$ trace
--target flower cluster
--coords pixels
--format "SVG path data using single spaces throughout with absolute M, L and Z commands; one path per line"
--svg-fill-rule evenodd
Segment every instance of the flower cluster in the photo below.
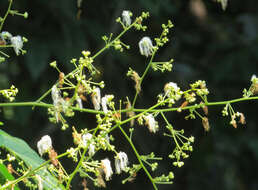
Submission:
M 152 65 L 152 69 L 155 71 L 159 71 L 158 70 L 162 72 L 169 71 L 169 72 L 171 71 L 173 66 L 172 63 L 174 61 L 172 58 L 170 61 L 164 62 L 152 62 L 151 67 Z
M 160 36 L 158 37 L 160 38 L 155 38 L 156 44 L 157 47 L 161 47 L 165 45 L 169 40 L 167 36 L 169 32 L 169 29 L 173 27 L 174 26 L 170 20 L 169 19 L 167 24 L 162 24 L 162 28 L 163 30 Z

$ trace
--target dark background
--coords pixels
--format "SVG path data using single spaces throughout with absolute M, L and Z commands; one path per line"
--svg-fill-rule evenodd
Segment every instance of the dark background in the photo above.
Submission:
M 57 60 L 59 66 L 66 74 L 72 69 L 69 59 L 79 57 L 82 50 L 89 50 L 94 54 L 105 45 L 101 37 L 110 33 L 118 34 L 122 28 L 114 21 L 125 10 L 131 10 L 136 17 L 143 11 L 149 11 L 151 16 L 145 23 L 149 26 L 145 34 L 134 30 L 122 37 L 122 41 L 130 45 L 131 49 L 121 54 L 111 49 L 97 58 L 94 64 L 102 73 L 96 81 L 105 80 L 106 86 L 102 94 L 114 94 L 117 98 L 133 97 L 134 93 L 133 83 L 125 77 L 129 66 L 142 74 L 146 65 L 146 59 L 138 53 L 138 41 L 144 36 L 156 37 L 161 31 L 160 25 L 170 19 L 175 26 L 170 33 L 170 41 L 159 53 L 155 60 L 166 61 L 172 58 L 175 60 L 172 72 L 164 74 L 150 72 L 143 84 L 143 91 L 138 100 L 137 107 L 142 108 L 155 103 L 157 94 L 161 92 L 164 84 L 170 81 L 176 82 L 182 89 L 188 89 L 188 84 L 199 79 L 206 81 L 210 92 L 209 101 L 222 101 L 241 97 L 243 89 L 249 87 L 252 74 L 257 74 L 258 52 L 258 17 L 257 13 L 258 1 L 254 0 L 245 1 L 239 0 L 230 0 L 226 11 L 222 10 L 220 5 L 211 0 L 201 0 L 194 10 L 193 5 L 194 1 L 182 0 L 143 0 L 133 1 L 117 0 L 109 1 L 97 0 L 93 1 L 87 0 L 82 1 L 82 13 L 80 19 L 76 18 L 78 10 L 76 0 L 36 0 L 30 1 L 20 0 L 14 2 L 13 8 L 30 14 L 27 20 L 20 17 L 8 17 L 3 29 L 15 35 L 21 35 L 27 37 L 29 41 L 24 48 L 29 52 L 24 56 L 16 57 L 11 49 L 8 53 L 13 56 L 7 62 L 0 65 L 0 85 L 1 89 L 8 87 L 13 83 L 20 89 L 16 101 L 33 101 L 39 97 L 55 83 L 58 78 L 57 72 L 48 66 L 51 61 Z M 209 114 L 211 129 L 209 133 L 204 132 L 200 120 L 188 121 L 183 120 L 187 112 L 166 114 L 175 128 L 185 130 L 187 135 L 194 135 L 196 139 L 192 155 L 185 161 L 185 165 L 179 169 L 172 167 L 172 160 L 166 159 L 160 163 L 160 169 L 153 175 L 159 175 L 173 170 L 175 174 L 174 184 L 159 186 L 160 190 L 174 189 L 189 190 L 201 189 L 246 190 L 258 190 L 257 163 L 258 159 L 257 112 L 257 105 L 255 101 L 233 104 L 234 109 L 245 114 L 247 124 L 236 129 L 229 125 L 230 119 L 221 117 L 222 107 L 210 107 Z M 36 150 L 36 144 L 41 136 L 48 134 L 52 137 L 54 146 L 58 153 L 62 153 L 72 145 L 71 128 L 64 132 L 60 130 L 60 126 L 51 124 L 47 118 L 47 111 L 43 108 L 36 108 L 33 112 L 30 107 L 16 108 L 1 108 L 1 120 L 5 123 L 4 130 L 14 136 L 22 138 Z M 151 134 L 142 127 L 136 127 L 134 141 L 140 153 L 145 154 L 156 152 L 157 156 L 165 156 L 173 150 L 174 146 L 167 138 L 162 136 L 163 131 L 156 135 Z M 141 171 L 134 182 L 121 186 L 121 177 L 114 176 L 112 182 L 108 183 L 108 189 L 143 189 L 151 189 L 151 183 Z M 90 128 L 96 124 L 93 115 L 78 113 L 76 117 L 68 121 L 70 125 L 75 125 L 77 129 Z M 118 150 L 128 152 L 131 165 L 136 160 L 129 145 L 118 131 L 114 131 L 115 144 L 119 144 Z M 72 189 L 82 189 L 80 178 L 75 177 Z M 1 1 L 0 12 L 2 17 L 7 7 L 7 1 Z M 69 172 L 74 168 L 70 160 L 63 160 Z M 89 102 L 83 106 L 93 108 Z M 45 101 L 51 102 L 50 97 Z

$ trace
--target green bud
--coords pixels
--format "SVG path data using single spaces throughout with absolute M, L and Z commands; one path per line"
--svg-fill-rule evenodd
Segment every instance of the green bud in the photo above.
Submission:
M 23 16 L 24 16 L 25 19 L 29 18 L 28 17 L 28 12 L 25 12 Z
M 50 63 L 50 66 L 54 68 L 56 68 L 57 64 L 57 63 L 58 62 L 54 61 Z

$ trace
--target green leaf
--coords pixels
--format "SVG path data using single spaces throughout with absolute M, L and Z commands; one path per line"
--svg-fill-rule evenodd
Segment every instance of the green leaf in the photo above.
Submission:
M 6 179 L 9 181 L 14 180 L 16 179 L 8 172 L 8 170 L 4 164 L 0 164 L 0 183 L 4 182 L 3 183 L 7 180 Z M 17 184 L 14 188 L 14 190 L 19 190 L 19 188 Z
M 38 155 L 35 151 L 30 148 L 26 142 L 18 138 L 14 137 L 11 136 L 2 130 L 0 128 L 0 147 L 4 148 L 24 161 L 25 164 L 32 170 L 38 167 L 46 161 L 41 158 Z M 51 189 L 60 190 L 65 189 L 63 185 L 58 183 L 58 179 L 51 175 L 51 173 L 47 170 L 47 166 L 44 166 L 38 171 L 34 173 L 40 175 L 43 181 L 44 190 L 45 189 Z

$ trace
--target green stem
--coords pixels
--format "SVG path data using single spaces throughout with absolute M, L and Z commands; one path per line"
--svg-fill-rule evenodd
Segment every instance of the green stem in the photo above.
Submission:
M 11 9 L 11 7 L 13 0 L 9 0 L 9 4 L 8 9 L 4 17 L 1 22 L 0 27 L 0 31 L 1 31 L 4 23 Z
M 127 111 L 141 112 L 141 113 L 132 117 L 121 122 L 121 124 L 124 124 L 131 121 L 133 119 L 135 119 L 144 114 L 148 112 L 167 112 L 176 111 L 180 108 L 182 110 L 196 109 L 201 108 L 201 105 L 196 104 L 198 105 L 187 106 L 182 108 L 178 107 L 172 108 L 154 109 L 161 105 L 161 104 L 165 102 L 163 101 L 147 109 L 138 109 L 134 108 L 128 109 L 123 109 L 122 108 L 121 113 L 129 112 Z M 28 107 L 33 106 L 49 108 L 54 106 L 54 105 L 41 102 L 33 101 L 35 102 L 18 102 L 4 103 L 0 103 L 0 107 Z M 241 98 L 225 101 L 214 102 L 210 102 L 203 105 L 210 106 L 217 106 L 229 104 L 246 101 L 253 100 L 258 100 L 258 96 L 254 96 L 256 97 Z M 81 109 L 76 107 L 72 107 L 71 106 L 72 110 L 77 111 L 90 113 L 97 114 L 104 114 L 103 111 L 99 111 L 92 109 L 87 109 L 85 108 Z
M 140 87 L 142 83 L 144 78 L 146 75 L 152 63 L 152 61 L 154 57 L 156 52 L 154 51 L 148 64 L 143 74 L 140 79 L 139 85 Z M 134 108 L 139 92 L 138 94 L 137 90 L 132 104 L 132 108 Z
M 1 54 L 8 58 L 10 57 L 10 56 L 1 51 L 0 52 Z
M 156 109 L 149 110 L 149 112 L 166 112 L 177 111 L 179 109 L 183 110 L 196 109 L 201 108 L 201 105 L 212 106 L 216 106 L 225 105 L 229 103 L 231 104 L 234 103 L 246 101 L 253 100 L 258 100 L 258 96 L 254 96 L 256 97 L 240 98 L 226 101 L 210 102 L 202 104 L 193 105 L 184 107 L 182 108 L 178 107 L 172 108 Z M 137 112 L 141 112 L 147 109 L 132 109 L 131 111 Z M 126 112 L 130 110 L 126 109 L 128 110 L 124 109 L 126 110 L 121 110 L 121 112 Z
M 122 128 L 119 123 L 118 126 L 121 131 L 125 137 L 132 148 L 140 164 L 144 170 L 146 174 L 150 180 L 155 190 L 159 190 L 158 189 L 152 177 L 149 172 L 144 165 L 141 159 L 141 157 L 135 147 L 133 143 L 126 133 Z
M 170 130 L 169 130 L 171 133 L 173 137 L 174 141 L 175 142 L 177 147 L 181 150 L 181 147 L 180 147 L 176 138 L 175 131 L 173 127 L 168 121 L 163 113 L 164 112 L 160 112 L 167 125 L 170 127 Z
M 49 108 L 54 107 L 52 106 L 54 105 L 40 102 L 13 102 L 11 103 L 0 103 L 0 107 L 36 107 L 34 106 L 38 107 L 42 107 Z M 92 109 L 81 108 L 75 107 L 71 107 L 72 110 L 75 111 L 85 112 L 95 114 L 104 114 L 104 112 L 103 111 L 99 111 Z

